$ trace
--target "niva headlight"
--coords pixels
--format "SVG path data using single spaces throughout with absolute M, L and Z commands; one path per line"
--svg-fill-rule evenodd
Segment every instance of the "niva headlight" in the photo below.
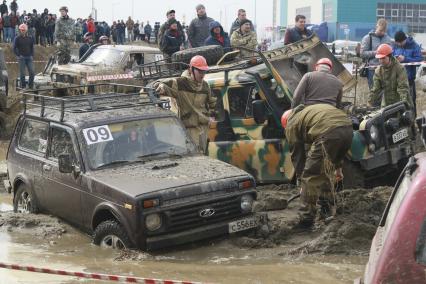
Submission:
M 146 228 L 150 231 L 154 231 L 160 228 L 162 224 L 161 216 L 159 214 L 155 213 L 149 215 L 147 215 L 145 219 L 145 224 Z
M 254 200 L 252 195 L 250 194 L 246 194 L 241 197 L 241 208 L 242 212 L 246 213 L 251 212 L 253 203 Z

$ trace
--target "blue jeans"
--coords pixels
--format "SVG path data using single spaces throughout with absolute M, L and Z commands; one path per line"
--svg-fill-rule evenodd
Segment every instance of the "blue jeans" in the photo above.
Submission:
M 12 38 L 12 34 L 11 34 L 13 30 L 13 29 L 9 27 L 5 27 L 4 30 L 4 41 L 7 42 L 11 42 Z
M 25 68 L 28 68 L 29 78 L 28 84 L 29 88 L 33 88 L 34 77 L 35 73 L 34 72 L 33 57 L 31 56 L 26 56 L 28 57 L 21 56 L 18 60 L 19 64 L 20 80 L 21 88 L 25 88 L 26 87 L 25 76 Z

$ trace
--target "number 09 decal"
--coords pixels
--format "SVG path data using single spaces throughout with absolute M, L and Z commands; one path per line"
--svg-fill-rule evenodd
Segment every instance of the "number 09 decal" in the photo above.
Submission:
M 107 141 L 112 141 L 113 139 L 111 132 L 108 125 L 104 125 L 102 126 L 95 127 L 84 129 L 83 128 L 83 133 L 86 141 L 88 145 L 94 144 Z

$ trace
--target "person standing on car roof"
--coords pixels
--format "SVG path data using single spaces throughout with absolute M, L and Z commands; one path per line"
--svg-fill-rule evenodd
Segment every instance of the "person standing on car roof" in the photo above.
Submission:
M 215 21 L 214 21 L 210 23 L 209 27 L 210 31 L 210 35 L 206 40 L 204 44 L 205 45 L 218 45 L 223 47 L 224 53 L 228 52 L 232 50 L 230 40 L 227 33 L 225 32 L 224 32 L 223 28 L 219 22 Z
M 403 31 L 397 31 L 394 36 L 395 42 L 393 50 L 393 56 L 401 63 L 423 62 L 423 58 L 420 45 L 411 37 L 407 37 Z M 405 66 L 407 74 L 409 86 L 410 95 L 413 103 L 414 111 L 416 114 L 416 88 L 415 84 L 416 74 L 416 66 Z
M 404 101 L 410 109 L 413 107 L 412 99 L 409 93 L 409 85 L 406 70 L 394 56 L 392 55 L 393 51 L 391 46 L 387 44 L 381 44 L 377 49 L 375 57 L 379 60 L 380 66 L 375 71 L 373 79 L 373 85 L 370 91 L 368 102 L 370 106 L 380 106 L 384 107 L 400 101 Z
M 209 70 L 206 60 L 203 56 L 197 55 L 190 60 L 189 69 L 184 72 L 179 78 L 173 78 L 162 80 L 161 82 L 157 81 L 153 85 L 159 95 L 169 96 L 175 99 L 177 103 L 179 111 L 179 116 L 191 137 L 201 152 L 205 153 L 207 145 L 207 139 L 208 125 L 210 121 L 210 116 L 214 113 L 216 105 L 216 99 L 212 94 L 211 90 L 208 84 L 204 79 L 205 73 Z
M 240 27 L 241 20 L 242 21 L 247 19 L 246 12 L 244 9 L 239 9 L 237 19 L 233 22 L 229 33 L 229 37 L 231 37 L 233 33 L 233 32 L 237 31 Z M 254 26 L 252 24 L 251 28 L 253 32 L 254 31 L 255 32 Z
M 28 35 L 28 28 L 26 24 L 21 24 L 19 27 L 19 35 L 15 39 L 13 45 L 13 50 L 16 56 L 18 57 L 21 89 L 26 87 L 25 76 L 25 68 L 27 68 L 29 75 L 28 87 L 32 89 L 34 80 L 34 67 L 33 63 L 34 47 L 34 39 Z
M 80 60 L 83 56 L 90 48 L 93 44 L 94 40 L 93 39 L 93 34 L 89 32 L 87 32 L 84 36 L 84 41 L 85 43 L 80 47 L 79 52 L 79 58 Z
M 214 20 L 207 16 L 205 6 L 201 4 L 196 6 L 197 18 L 193 19 L 190 24 L 188 30 L 188 39 L 190 44 L 192 48 L 204 46 L 205 41 L 209 35 L 209 24 Z
M 379 65 L 379 61 L 375 56 L 379 45 L 384 44 L 392 44 L 392 40 L 387 33 L 387 23 L 385 19 L 379 19 L 376 25 L 376 29 L 372 31 L 368 34 L 364 36 L 361 42 L 361 56 L 366 62 L 367 65 Z M 373 86 L 374 69 L 368 69 L 367 80 L 368 78 L 368 83 L 370 90 Z
M 339 79 L 331 73 L 333 67 L 331 59 L 325 58 L 321 58 L 316 62 L 315 71 L 306 73 L 300 81 L 293 95 L 292 109 L 293 109 L 301 105 L 308 106 L 318 104 L 329 104 L 340 109 L 343 92 L 343 85 Z M 305 165 L 306 156 L 305 145 L 305 141 L 301 140 L 292 144 L 291 151 L 291 155 L 297 178 L 300 178 Z
M 251 21 L 246 19 L 247 20 L 242 20 L 240 23 L 240 29 L 234 32 L 231 37 L 231 46 L 234 47 L 238 48 L 239 47 L 243 47 L 252 50 L 256 50 L 258 45 L 257 36 L 255 32 L 250 29 L 252 25 Z M 240 53 L 241 57 L 245 57 L 252 56 L 253 54 L 254 53 L 248 50 L 240 49 Z
M 336 204 L 335 199 L 335 192 L 333 191 L 334 177 L 342 175 L 341 169 L 343 160 L 347 152 L 351 147 L 353 131 L 351 121 L 347 116 L 345 112 L 328 103 L 318 103 L 307 106 L 300 105 L 294 109 L 288 111 L 283 114 L 282 123 L 288 143 L 292 146 L 302 141 L 310 146 L 301 176 L 301 197 L 306 209 L 301 215 L 299 226 L 304 227 L 309 227 L 314 224 L 317 212 L 317 205 L 320 205 L 320 219 L 324 219 L 335 215 Z
M 305 25 L 306 23 L 306 17 L 303 15 L 296 15 L 295 20 L 295 27 L 286 30 L 284 41 L 284 45 L 290 44 L 299 41 L 312 35 L 312 31 L 308 30 Z
M 74 29 L 74 20 L 68 16 L 68 9 L 65 5 L 59 9 L 61 16 L 56 22 L 54 35 L 58 45 L 58 52 L 59 50 L 58 59 L 58 64 L 66 64 L 70 61 L 71 57 L 71 47 L 73 43 L 75 38 Z
M 175 15 L 175 10 L 170 10 L 166 12 L 167 21 L 160 26 L 159 29 L 157 37 L 157 41 L 158 45 L 160 45 L 162 38 L 164 34 L 169 28 L 169 21 L 174 18 L 177 22 L 177 28 L 179 32 L 180 33 L 184 35 L 184 31 L 182 26 L 180 22 L 175 19 Z

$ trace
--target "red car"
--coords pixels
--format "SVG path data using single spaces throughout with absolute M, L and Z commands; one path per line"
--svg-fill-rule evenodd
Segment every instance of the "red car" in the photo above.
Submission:
M 402 173 L 395 187 L 389 200 L 371 246 L 369 259 L 363 279 L 356 279 L 355 283 L 375 284 L 382 283 L 426 283 L 426 151 L 411 157 L 405 169 Z M 422 136 L 424 142 L 426 139 L 426 114 L 419 123 L 422 127 Z

